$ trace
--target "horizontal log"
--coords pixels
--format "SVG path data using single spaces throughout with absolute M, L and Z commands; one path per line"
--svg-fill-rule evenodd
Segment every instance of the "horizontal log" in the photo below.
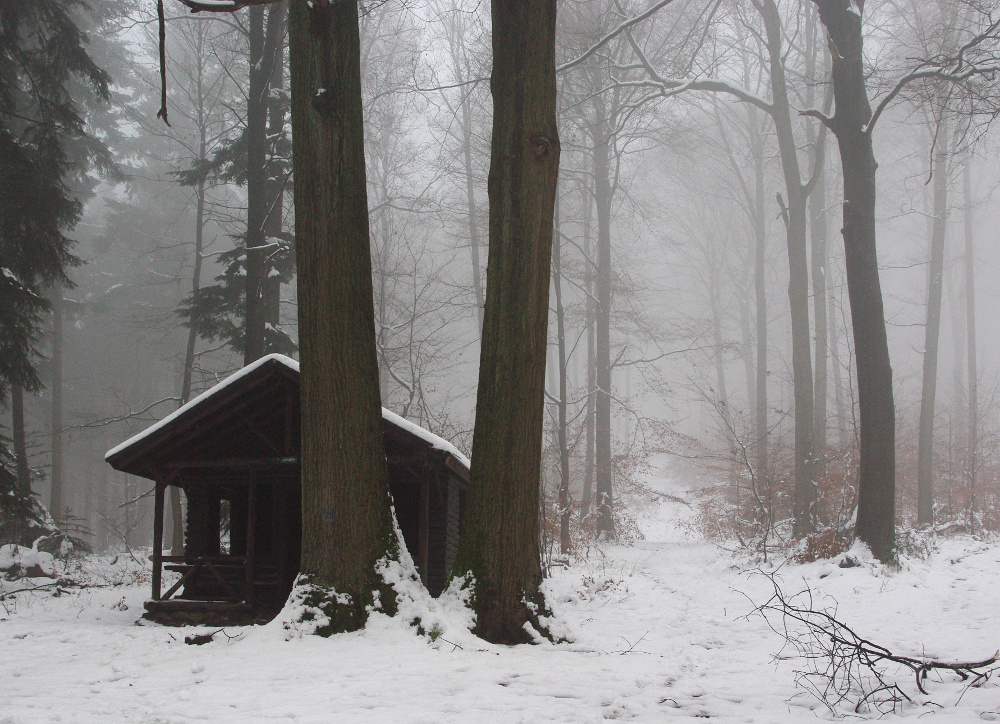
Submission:
M 252 611 L 252 606 L 244 602 L 235 603 L 231 601 L 198 601 L 177 599 L 158 601 L 148 601 L 144 604 L 144 608 L 151 613 L 180 613 L 184 612 L 199 613 L 248 613 Z

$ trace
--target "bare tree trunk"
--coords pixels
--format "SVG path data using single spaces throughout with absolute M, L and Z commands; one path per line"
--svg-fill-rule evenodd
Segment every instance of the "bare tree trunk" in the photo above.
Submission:
M 869 124 L 872 114 L 867 94 L 863 49 L 862 19 L 851 0 L 816 0 L 821 19 L 837 52 L 833 58 L 832 72 L 836 111 L 828 125 L 838 140 L 844 184 L 844 237 L 848 290 L 852 315 L 860 404 L 860 463 L 856 533 L 868 545 L 879 560 L 889 562 L 895 559 L 895 414 L 891 369 L 878 267 L 875 223 L 876 167 Z
M 200 288 L 203 261 L 206 191 L 205 179 L 200 179 L 196 187 L 196 206 L 195 249 L 192 276 L 192 288 L 191 299 L 195 298 Z M 185 350 L 179 407 L 187 403 L 191 398 L 197 336 L 198 320 L 191 318 Z M 169 489 L 169 499 L 172 521 L 170 537 L 172 555 L 182 555 L 184 548 L 184 520 L 180 488 L 173 484 Z M 200 134 L 200 151 L 199 160 L 205 161 L 207 140 L 205 128 L 202 124 Z
M 934 501 L 933 482 L 933 442 L 939 342 L 941 321 L 944 256 L 948 211 L 947 185 L 948 179 L 948 127 L 947 116 L 943 114 L 938 131 L 938 142 L 933 165 L 934 181 L 933 204 L 933 221 L 930 248 L 930 258 L 923 363 L 923 373 L 918 442 L 918 524 L 929 525 L 934 523 L 933 505 Z
M 814 443 L 815 455 L 821 456 L 827 445 L 827 414 L 829 335 L 828 329 L 826 275 L 827 264 L 826 251 L 827 234 L 826 213 L 826 194 L 825 171 L 821 171 L 817 183 L 810 196 L 813 293 L 813 300 L 815 327 Z
M 843 449 L 849 446 L 847 423 L 847 415 L 844 400 L 844 386 L 842 376 L 842 365 L 839 350 L 840 333 L 838 324 L 839 310 L 834 308 L 834 298 L 833 294 L 828 294 L 829 346 L 831 364 L 833 371 L 835 412 L 837 419 L 838 441 L 838 447 Z
M 264 299 L 264 288 L 267 274 L 264 247 L 266 243 L 266 224 L 271 205 L 266 164 L 268 143 L 267 122 L 271 84 L 284 33 L 286 5 L 278 2 L 267 9 L 267 20 L 265 29 L 265 9 L 261 4 L 249 7 L 249 88 L 247 100 L 246 140 L 247 144 L 247 228 L 245 240 L 247 259 L 245 317 L 244 364 L 248 364 L 264 355 L 266 310 Z
M 12 439 L 15 461 L 15 471 L 20 492 L 24 495 L 31 495 L 31 488 L 30 470 L 27 452 L 24 406 L 24 388 L 18 384 L 11 384 L 12 433 Z
M 538 531 L 539 473 L 541 454 L 554 203 L 560 151 L 556 121 L 555 44 L 556 0 L 494 0 L 492 4 L 493 69 L 491 82 L 494 110 L 489 188 L 490 210 L 489 259 L 471 478 L 461 540 L 454 570 L 457 575 L 471 574 L 475 592 L 476 634 L 495 643 L 530 642 L 525 623 L 540 626 L 534 607 L 542 602 Z
M 591 240 L 592 226 L 592 200 L 591 189 L 585 183 L 583 187 L 584 227 L 583 247 L 584 261 L 584 279 L 586 319 L 586 375 L 587 395 L 586 399 L 584 489 L 581 504 L 581 521 L 585 520 L 590 514 L 592 504 L 595 469 L 595 407 L 596 403 L 595 324 L 596 306 L 594 302 L 594 269 Z
M 806 204 L 808 191 L 802 183 L 786 82 L 782 44 L 783 37 L 780 14 L 773 0 L 754 0 L 764 21 L 773 101 L 771 115 L 774 122 L 787 195 L 787 207 L 782 209 L 785 225 L 790 278 L 788 290 L 791 316 L 795 432 L 795 481 L 793 495 L 794 524 L 793 533 L 797 538 L 815 531 L 815 511 L 816 493 L 812 438 L 814 422 L 813 407 L 814 402 L 809 315 L 809 272 L 807 250 Z
M 596 110 L 593 129 L 594 150 L 595 202 L 597 221 L 596 305 L 595 324 L 595 440 L 596 534 L 608 538 L 614 538 L 612 443 L 611 408 L 612 376 L 610 349 L 610 331 L 612 296 L 611 233 L 610 229 L 612 196 L 610 177 L 610 151 L 611 135 L 600 97 L 595 95 L 594 101 Z
M 813 445 L 818 467 L 822 462 L 827 442 L 827 418 L 829 338 L 827 312 L 827 241 L 828 233 L 826 213 L 827 194 L 826 183 L 825 150 L 819 146 L 826 143 L 826 133 L 813 134 L 810 130 L 810 137 L 814 143 L 812 172 L 816 177 L 815 185 L 809 196 L 809 223 L 811 234 L 811 264 L 813 295 L 815 377 L 814 382 L 814 418 Z M 807 106 L 815 107 L 815 87 L 820 82 L 820 66 L 823 81 L 827 79 L 828 73 L 826 59 L 829 55 L 820 52 L 822 31 L 818 26 L 816 14 L 810 13 L 809 34 L 810 48 L 807 74 L 812 82 L 807 93 Z M 819 66 L 820 55 L 825 61 Z
M 739 322 L 741 337 L 740 354 L 744 369 L 744 385 L 747 392 L 748 402 L 748 410 L 755 410 L 755 395 L 754 340 L 752 328 L 750 291 L 747 285 L 748 280 L 745 276 L 740 286 L 743 296 L 739 303 Z M 745 266 L 744 270 L 749 275 L 751 269 Z
M 464 140 L 463 147 L 463 158 L 465 169 L 467 212 L 467 221 L 469 230 L 470 252 L 473 275 L 473 286 L 476 302 L 478 327 L 481 335 L 482 331 L 485 298 L 482 277 L 480 254 L 481 243 L 477 216 L 478 212 L 473 183 L 471 110 L 469 101 L 467 97 L 462 102 L 462 122 Z
M 755 205 L 754 228 L 755 236 L 754 277 L 756 330 L 756 369 L 754 437 L 755 463 L 758 479 L 765 480 L 768 476 L 768 395 L 767 372 L 768 338 L 766 276 L 767 264 L 767 241 L 765 217 L 764 139 L 759 126 L 757 109 L 748 109 L 751 135 L 754 139 L 754 195 Z
M 482 278 L 481 249 L 481 237 L 478 219 L 478 207 L 474 187 L 474 172 L 475 168 L 472 155 L 473 135 L 473 118 L 471 97 L 467 89 L 462 88 L 462 96 L 458 110 L 458 121 L 461 135 L 466 201 L 466 218 L 469 236 L 469 247 L 473 278 L 473 290 L 475 298 L 478 328 L 482 333 L 484 303 L 484 286 Z M 451 8 L 452 12 L 452 24 L 448 29 L 448 43 L 455 83 L 460 85 L 468 81 L 467 65 L 464 59 L 466 25 L 464 19 L 464 12 L 453 4 Z
M 567 353 L 564 306 L 563 307 L 561 280 L 562 275 L 561 242 L 561 234 L 557 200 L 556 204 L 553 249 L 553 279 L 556 307 L 559 400 L 557 404 L 558 414 L 559 477 L 558 499 L 560 522 L 560 553 L 567 554 L 571 548 L 570 533 L 570 454 L 568 440 L 567 397 Z
M 285 100 L 274 90 L 285 91 L 284 63 L 285 65 L 284 41 L 287 25 L 287 7 L 284 2 L 271 7 L 268 22 L 276 22 L 276 30 L 267 37 L 273 37 L 274 47 L 265 48 L 265 53 L 273 53 L 274 61 L 269 87 L 268 120 L 267 136 L 272 147 L 275 139 L 282 133 L 285 125 Z M 278 237 L 282 230 L 285 179 L 268 177 L 267 182 L 266 198 L 268 205 L 264 222 L 265 244 L 268 237 Z M 263 288 L 264 322 L 276 328 L 280 324 L 281 280 L 279 276 L 270 274 L 265 263 Z M 266 331 L 264 339 L 266 349 Z
M 51 404 L 51 459 L 50 476 L 51 484 L 50 513 L 57 522 L 62 522 L 66 506 L 63 487 L 63 416 L 62 412 L 63 400 L 63 289 L 60 284 L 53 289 L 52 298 L 52 312 L 53 318 L 51 367 L 52 371 Z
M 299 289 L 302 511 L 301 572 L 305 581 L 325 590 L 319 603 L 332 620 L 319 634 L 355 629 L 363 625 L 375 590 L 386 591 L 374 568 L 382 557 L 398 555 L 389 506 L 388 478 L 383 439 L 375 338 L 362 108 L 358 6 L 353 2 L 322 3 L 292 0 L 289 9 L 296 239 Z M 381 596 L 381 605 L 390 607 L 395 598 L 390 591 Z
M 976 324 L 975 311 L 975 229 L 973 223 L 973 202 L 971 172 L 971 161 L 967 161 L 963 171 L 964 232 L 965 252 L 964 257 L 966 309 L 968 384 L 968 433 L 969 437 L 968 470 L 970 493 L 970 529 L 974 526 L 977 485 L 978 450 L 978 382 Z
M 734 421 L 730 410 L 725 371 L 723 324 L 721 305 L 722 286 L 720 275 L 722 271 L 720 261 L 713 253 L 709 253 L 707 260 L 709 264 L 709 304 L 712 316 L 713 328 L 713 359 L 716 375 L 715 403 L 722 418 L 723 434 L 730 453 L 735 453 L 736 445 Z M 713 244 L 715 240 L 706 240 L 705 244 Z

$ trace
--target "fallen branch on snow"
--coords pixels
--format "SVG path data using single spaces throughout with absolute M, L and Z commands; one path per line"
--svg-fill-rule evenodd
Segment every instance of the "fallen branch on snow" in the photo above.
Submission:
M 985 659 L 973 661 L 945 661 L 924 657 L 902 655 L 861 636 L 837 618 L 836 607 L 818 608 L 808 584 L 802 591 L 790 596 L 781 589 L 775 573 L 759 571 L 773 585 L 773 593 L 767 601 L 756 606 L 753 612 L 763 616 L 768 625 L 809 664 L 809 669 L 797 671 L 796 683 L 823 703 L 833 714 L 844 703 L 852 704 L 856 714 L 868 706 L 883 714 L 895 710 L 905 702 L 916 703 L 889 671 L 893 667 L 910 670 L 919 693 L 927 696 L 926 682 L 930 672 L 946 672 L 954 674 L 967 683 L 963 691 L 983 684 L 999 669 L 1000 651 Z

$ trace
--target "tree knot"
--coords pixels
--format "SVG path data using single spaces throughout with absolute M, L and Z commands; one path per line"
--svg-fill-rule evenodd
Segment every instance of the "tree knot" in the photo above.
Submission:
M 552 138 L 542 133 L 531 136 L 532 152 L 536 159 L 541 159 L 549 155 L 553 148 L 558 147 L 559 143 L 558 138 Z

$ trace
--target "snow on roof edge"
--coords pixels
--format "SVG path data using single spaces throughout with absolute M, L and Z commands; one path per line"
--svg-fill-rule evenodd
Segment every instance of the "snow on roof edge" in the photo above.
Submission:
M 418 425 L 394 413 L 382 406 L 382 417 L 390 422 L 430 444 L 435 449 L 449 453 L 467 468 L 471 468 L 471 462 L 458 448 L 448 441 Z
M 272 360 L 281 363 L 297 372 L 299 371 L 299 363 L 283 354 L 271 354 L 263 357 L 235 372 L 224 380 L 205 391 L 156 423 L 118 445 L 107 452 L 105 456 L 105 460 L 141 441 L 150 435 L 164 427 L 190 409 L 198 405 Z
M 221 382 L 202 393 L 159 421 L 108 451 L 105 455 L 106 460 L 137 443 L 164 427 L 190 409 L 202 403 L 206 400 L 270 361 L 279 362 L 297 373 L 300 369 L 298 362 L 284 355 L 278 354 L 271 354 L 259 359 L 234 373 Z M 435 449 L 449 453 L 467 468 L 471 468 L 471 462 L 458 448 L 448 441 L 382 406 L 382 417 L 395 425 L 428 443 Z

